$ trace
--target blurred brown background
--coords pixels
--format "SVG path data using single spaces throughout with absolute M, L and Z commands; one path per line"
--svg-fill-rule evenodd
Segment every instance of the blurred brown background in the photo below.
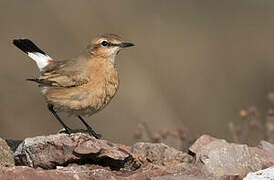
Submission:
M 175 1 L 159 0 L 138 0 L 134 1 L 120 0 L 113 1 L 103 0 L 99 1 L 91 0 L 74 1 L 70 0 L 26 1 L 0 0 L 0 50 L 1 54 L 0 67 L 0 137 L 21 139 L 25 137 L 54 133 L 62 127 L 48 111 L 36 85 L 23 79 L 37 75 L 38 71 L 34 62 L 12 45 L 11 41 L 15 38 L 29 38 L 35 42 L 52 57 L 58 59 L 64 59 L 78 55 L 91 39 L 99 33 L 115 33 L 138 45 L 120 53 L 117 59 L 120 73 L 121 85 L 118 94 L 106 109 L 87 119 L 90 124 L 107 139 L 122 143 L 131 144 L 134 140 L 133 135 L 137 124 L 142 121 L 146 122 L 152 131 L 163 128 L 174 128 L 183 123 L 192 131 L 198 133 L 206 133 L 223 138 L 230 138 L 227 126 L 229 121 L 238 121 L 240 109 L 248 105 L 259 105 L 263 109 L 268 106 L 266 99 L 266 94 L 274 89 L 274 1 L 268 0 L 263 1 L 253 0 L 207 1 L 179 0 Z M 79 121 L 62 114 L 66 122 L 73 127 L 80 127 Z

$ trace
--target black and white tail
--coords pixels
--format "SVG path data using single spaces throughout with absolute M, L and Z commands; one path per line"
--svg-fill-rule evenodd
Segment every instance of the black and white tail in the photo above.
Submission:
M 41 70 L 49 64 L 52 59 L 52 58 L 48 56 L 45 52 L 40 49 L 31 41 L 27 39 L 15 39 L 14 41 L 13 39 L 13 44 L 24 52 L 37 63 L 38 68 Z

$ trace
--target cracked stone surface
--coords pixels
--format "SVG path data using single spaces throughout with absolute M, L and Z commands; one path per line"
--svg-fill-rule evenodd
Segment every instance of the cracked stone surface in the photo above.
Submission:
M 273 144 L 262 140 L 258 147 L 252 147 L 242 144 L 229 143 L 225 140 L 219 139 L 206 135 L 201 136 L 189 149 L 189 154 L 178 150 L 161 143 L 148 143 L 140 142 L 130 146 L 113 143 L 106 140 L 99 140 L 83 133 L 76 133 L 71 135 L 63 134 L 58 134 L 28 138 L 22 141 L 10 140 L 0 140 L 0 157 L 5 157 L 0 160 L 0 179 L 17 180 L 22 180 L 45 179 L 50 180 L 57 179 L 64 180 L 108 179 L 118 180 L 145 179 L 162 180 L 177 179 L 196 180 L 203 179 L 207 180 L 212 179 L 223 180 L 237 178 L 243 178 L 247 173 L 263 169 L 274 166 Z M 14 162 L 12 156 L 16 162 L 14 167 Z
M 64 134 L 60 134 L 45 136 L 40 136 L 32 138 L 26 138 L 18 147 L 14 154 L 15 158 L 16 165 L 26 165 L 35 168 L 40 167 L 46 169 L 54 169 L 58 165 L 62 166 L 67 164 L 71 162 L 95 164 L 105 165 L 110 167 L 114 169 L 118 168 L 134 168 L 133 164 L 130 163 L 133 159 L 131 154 L 127 151 L 127 147 L 122 145 L 118 144 L 111 143 L 105 140 L 99 140 L 86 134 L 78 133 L 70 135 Z
M 249 147 L 244 144 L 239 144 L 229 143 L 222 139 L 218 139 L 205 135 L 199 138 L 189 149 L 195 156 L 197 162 L 201 162 L 204 168 L 209 172 L 213 174 L 217 177 L 222 176 L 230 176 L 234 175 L 235 176 L 244 177 L 248 172 L 252 172 L 257 171 L 270 166 L 273 166 L 274 164 L 273 158 L 274 156 L 263 148 L 253 147 Z

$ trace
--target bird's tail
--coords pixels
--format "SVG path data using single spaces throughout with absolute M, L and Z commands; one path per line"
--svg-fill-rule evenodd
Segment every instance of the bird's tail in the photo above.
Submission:
M 13 44 L 24 52 L 37 63 L 38 68 L 41 70 L 49 64 L 52 60 L 52 58 L 48 56 L 45 52 L 40 49 L 31 41 L 27 39 L 15 39 L 14 41 L 13 39 Z

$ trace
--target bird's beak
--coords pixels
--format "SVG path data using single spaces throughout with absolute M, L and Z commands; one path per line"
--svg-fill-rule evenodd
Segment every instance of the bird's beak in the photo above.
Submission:
M 131 47 L 132 46 L 136 46 L 132 43 L 126 42 L 122 42 L 122 44 L 121 42 L 119 46 L 122 48 Z

